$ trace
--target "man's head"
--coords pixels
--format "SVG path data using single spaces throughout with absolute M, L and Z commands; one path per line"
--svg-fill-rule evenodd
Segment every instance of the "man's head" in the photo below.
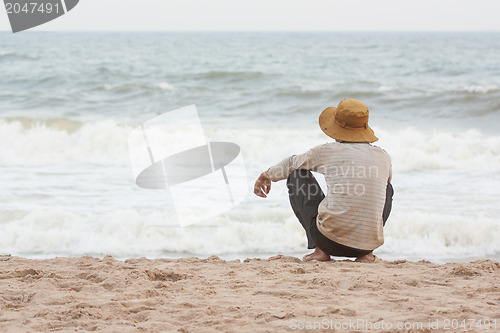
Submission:
M 344 99 L 339 103 L 337 107 L 328 107 L 319 115 L 319 125 L 324 133 L 338 141 L 355 142 L 366 142 L 371 143 L 378 140 L 373 131 L 368 125 L 369 113 L 368 107 L 364 104 L 354 99 Z

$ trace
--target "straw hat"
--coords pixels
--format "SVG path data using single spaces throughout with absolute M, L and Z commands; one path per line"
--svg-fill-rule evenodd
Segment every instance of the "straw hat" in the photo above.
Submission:
M 328 107 L 319 115 L 319 124 L 323 132 L 329 136 L 339 141 L 358 142 L 366 142 L 371 143 L 376 141 L 379 139 L 374 135 L 374 131 L 368 126 L 369 112 L 368 107 L 364 104 L 354 99 L 344 99 L 339 103 L 337 107 Z

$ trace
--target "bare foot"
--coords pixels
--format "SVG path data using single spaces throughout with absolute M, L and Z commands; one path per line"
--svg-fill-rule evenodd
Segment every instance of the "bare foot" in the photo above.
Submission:
M 362 256 L 355 259 L 357 260 L 354 261 L 359 262 L 374 262 L 378 259 L 379 260 L 381 260 L 372 253 L 368 253 L 368 254 Z
M 314 252 L 303 257 L 302 261 L 310 261 L 314 260 L 321 261 L 330 261 L 330 255 L 326 253 L 320 249 L 316 247 Z

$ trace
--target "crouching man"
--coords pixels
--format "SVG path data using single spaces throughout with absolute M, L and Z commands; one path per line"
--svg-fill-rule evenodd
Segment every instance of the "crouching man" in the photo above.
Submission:
M 314 147 L 304 154 L 290 156 L 259 175 L 254 187 L 254 193 L 258 196 L 265 198 L 270 191 L 272 182 L 286 179 L 291 207 L 305 230 L 309 248 L 315 251 L 305 256 L 304 261 L 316 260 L 323 261 L 330 260 L 331 256 L 354 257 L 359 261 L 374 262 L 377 258 L 371 252 L 384 243 L 383 228 L 391 210 L 393 191 L 391 184 L 391 158 L 382 148 L 370 144 L 378 140 L 373 131 L 368 125 L 369 111 L 366 105 L 354 99 L 344 99 L 335 107 L 326 108 L 319 116 L 319 124 L 323 132 L 336 141 Z M 324 175 L 327 186 L 326 197 L 311 171 L 317 172 Z

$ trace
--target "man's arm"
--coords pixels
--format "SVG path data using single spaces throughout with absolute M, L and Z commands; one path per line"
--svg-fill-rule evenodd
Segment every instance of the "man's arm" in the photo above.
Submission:
M 256 181 L 254 187 L 254 193 L 258 196 L 266 198 L 271 188 L 271 181 L 275 182 L 280 180 L 287 179 L 293 170 L 302 169 L 316 171 L 320 168 L 320 159 L 319 150 L 324 146 L 318 146 L 311 149 L 306 153 L 298 155 L 293 155 L 283 160 L 277 164 L 271 167 L 266 171 L 260 174 L 259 178 Z

